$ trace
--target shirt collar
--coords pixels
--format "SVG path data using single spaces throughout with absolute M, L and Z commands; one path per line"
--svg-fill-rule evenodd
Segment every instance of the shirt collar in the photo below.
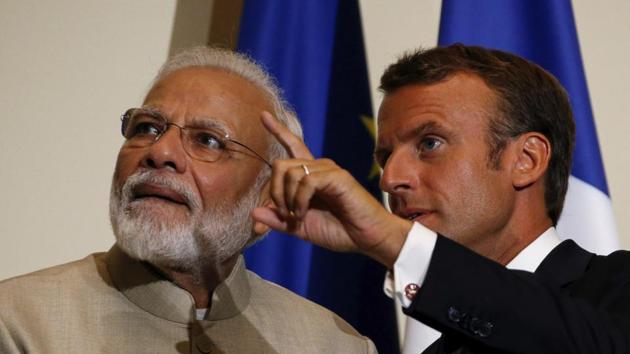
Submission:
M 106 260 L 108 270 L 116 288 L 130 301 L 144 310 L 158 317 L 179 323 L 186 324 L 194 322 L 196 317 L 194 302 L 192 295 L 164 277 L 151 266 L 130 257 L 115 244 L 107 254 Z M 251 291 L 243 256 L 240 255 L 233 269 L 226 279 L 218 285 L 212 295 L 212 302 L 209 315 L 207 317 L 207 321 L 220 320 L 235 316 L 243 311 L 249 303 Z
M 554 227 L 550 227 L 542 234 L 524 249 L 513 259 L 505 266 L 510 269 L 521 270 L 532 272 L 535 271 L 549 253 L 557 246 L 561 243 L 561 241 Z

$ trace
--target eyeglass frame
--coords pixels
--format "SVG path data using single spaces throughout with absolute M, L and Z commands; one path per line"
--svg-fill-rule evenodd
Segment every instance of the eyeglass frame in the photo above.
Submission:
M 131 114 L 138 111 L 159 119 L 163 121 L 166 128 L 158 133 L 151 142 L 146 146 L 151 146 L 157 142 L 169 129 L 171 125 L 180 129 L 180 137 L 185 151 L 193 159 L 204 162 L 217 162 L 218 160 L 205 160 L 194 157 L 192 153 L 186 147 L 186 143 L 182 134 L 184 134 L 184 130 L 197 129 L 201 129 L 187 126 L 181 126 L 175 123 L 171 122 L 158 111 L 147 107 L 142 107 L 140 108 L 129 108 L 120 116 L 121 124 L 121 134 L 128 142 L 131 138 L 125 137 L 125 129 L 128 124 L 126 118 L 131 116 Z M 242 147 L 254 154 L 255 157 L 265 163 L 267 166 L 272 167 L 272 164 L 260 154 L 245 144 L 231 138 L 228 133 L 213 130 L 222 135 L 219 138 L 224 140 L 223 143 L 230 142 Z

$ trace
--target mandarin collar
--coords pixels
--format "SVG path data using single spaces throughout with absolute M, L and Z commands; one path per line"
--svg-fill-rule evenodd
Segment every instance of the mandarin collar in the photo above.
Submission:
M 118 246 L 114 245 L 108 252 L 106 258 L 107 267 L 116 288 L 130 301 L 145 311 L 163 319 L 183 324 L 189 324 L 196 321 L 194 299 L 190 293 L 169 280 L 147 263 L 133 259 L 121 250 Z M 212 295 L 210 311 L 206 321 L 223 320 L 237 315 L 244 311 L 250 300 L 251 291 L 243 256 L 239 255 L 234 267 L 226 279 L 218 285 Z

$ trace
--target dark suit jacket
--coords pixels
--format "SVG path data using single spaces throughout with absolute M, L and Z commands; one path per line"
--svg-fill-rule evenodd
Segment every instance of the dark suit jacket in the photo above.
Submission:
M 405 313 L 443 333 L 443 339 L 425 352 L 448 353 L 461 346 L 476 353 L 630 353 L 630 251 L 617 251 L 608 256 L 598 256 L 584 250 L 572 241 L 564 241 L 549 254 L 534 273 L 508 269 L 471 251 L 455 242 L 439 236 L 422 288 Z

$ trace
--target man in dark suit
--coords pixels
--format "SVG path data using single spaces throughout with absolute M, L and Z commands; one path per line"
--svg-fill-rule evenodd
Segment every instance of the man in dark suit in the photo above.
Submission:
M 376 160 L 383 169 L 381 188 L 389 194 L 390 214 L 344 170 L 327 159 L 314 160 L 306 146 L 265 112 L 262 121 L 294 158 L 274 162 L 271 191 L 274 204 L 253 211 L 258 227 L 270 226 L 333 250 L 362 252 L 386 265 L 391 271 L 385 290 L 402 301 L 405 313 L 442 333 L 442 337 L 425 352 L 578 353 L 630 353 L 630 254 L 620 251 L 606 257 L 594 256 L 570 241 L 560 242 L 554 227 L 561 213 L 569 177 L 575 128 L 567 95 L 556 79 L 537 65 L 509 53 L 481 48 L 458 45 L 407 54 L 386 70 L 380 82 L 385 95 L 379 111 Z

